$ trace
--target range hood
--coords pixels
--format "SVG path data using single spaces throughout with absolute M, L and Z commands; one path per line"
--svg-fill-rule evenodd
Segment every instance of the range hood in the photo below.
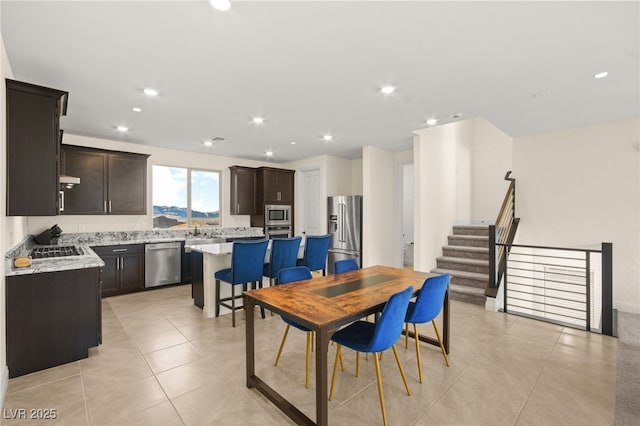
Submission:
M 61 189 L 70 188 L 71 188 L 75 185 L 80 184 L 80 178 L 71 176 L 64 175 L 60 175 L 59 181 Z

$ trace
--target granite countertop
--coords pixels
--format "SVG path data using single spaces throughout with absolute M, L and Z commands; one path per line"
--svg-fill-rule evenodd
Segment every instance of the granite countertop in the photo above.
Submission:
M 12 259 L 7 259 L 9 263 L 5 265 L 5 276 L 25 275 L 30 274 L 52 272 L 68 270 L 102 267 L 105 265 L 101 258 L 92 250 L 87 246 L 80 246 L 84 254 L 79 256 L 73 256 L 45 259 L 33 259 L 31 266 L 27 267 L 17 268 L 13 265 Z
M 35 244 L 31 236 L 27 236 L 23 241 L 6 253 L 5 258 L 5 276 L 10 276 L 99 267 L 103 267 L 105 262 L 89 247 L 115 245 L 138 244 L 182 241 L 193 238 L 202 239 L 223 237 L 228 238 L 255 237 L 263 236 L 261 228 L 214 228 L 200 231 L 202 232 L 195 236 L 193 230 L 163 230 L 116 232 L 104 232 L 69 234 L 63 234 L 58 241 L 57 245 L 62 246 L 72 245 L 78 247 L 85 254 L 78 256 L 73 256 L 45 259 L 34 259 L 29 267 L 16 268 L 12 262 L 16 257 L 27 256 Z M 228 253 L 218 253 L 227 254 L 231 252 L 232 243 L 196 245 L 191 247 L 220 246 L 229 246 Z

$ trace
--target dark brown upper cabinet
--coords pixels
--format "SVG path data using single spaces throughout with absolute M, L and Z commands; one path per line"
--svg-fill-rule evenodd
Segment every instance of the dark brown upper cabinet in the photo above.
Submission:
M 258 206 L 266 204 L 280 204 L 293 205 L 294 195 L 294 175 L 295 171 L 291 170 L 265 167 L 261 167 L 257 169 L 258 171 Z
M 147 186 L 147 161 L 148 155 L 111 151 L 68 145 L 62 145 L 62 154 L 61 169 L 63 174 L 80 178 L 80 184 L 63 191 L 61 214 L 70 215 L 141 215 L 146 214 L 147 208 L 146 194 Z
M 59 164 L 61 131 L 60 130 L 60 116 L 66 115 L 68 92 L 7 79 L 6 84 L 6 155 L 7 203 L 6 212 L 8 216 L 56 216 L 59 210 Z
M 252 215 L 256 214 L 256 191 L 257 183 L 256 168 L 237 166 L 232 166 L 230 169 L 230 214 L 235 215 Z

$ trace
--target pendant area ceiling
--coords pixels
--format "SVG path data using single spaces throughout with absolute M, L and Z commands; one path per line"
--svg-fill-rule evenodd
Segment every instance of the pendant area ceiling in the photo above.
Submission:
M 481 116 L 515 137 L 640 115 L 639 2 L 385 2 L 233 1 L 231 11 L 217 11 L 205 1 L 72 1 L 1 1 L 0 6 L 2 34 L 15 79 L 69 91 L 69 107 L 62 127 L 69 133 L 248 159 L 265 160 L 265 152 L 273 151 L 272 161 L 278 163 L 325 154 L 357 159 L 364 144 L 395 151 L 412 148 L 412 131 L 427 127 L 426 120 L 435 118 L 440 125 L 459 119 Z M 156 88 L 158 97 L 145 96 L 144 88 Z M 387 84 L 397 89 L 389 95 L 379 90 Z M 595 73 L 608 72 L 607 78 L 595 79 Z M 265 119 L 260 125 L 251 121 L 257 116 Z M 128 132 L 118 131 L 116 126 L 127 126 Z M 209 147 L 203 142 L 219 137 Z

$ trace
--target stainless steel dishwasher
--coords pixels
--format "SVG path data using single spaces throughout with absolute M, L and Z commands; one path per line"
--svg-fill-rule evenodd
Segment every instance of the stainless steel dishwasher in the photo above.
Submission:
M 169 243 L 153 243 L 145 245 L 145 286 L 146 288 L 181 282 L 181 242 L 171 242 Z

